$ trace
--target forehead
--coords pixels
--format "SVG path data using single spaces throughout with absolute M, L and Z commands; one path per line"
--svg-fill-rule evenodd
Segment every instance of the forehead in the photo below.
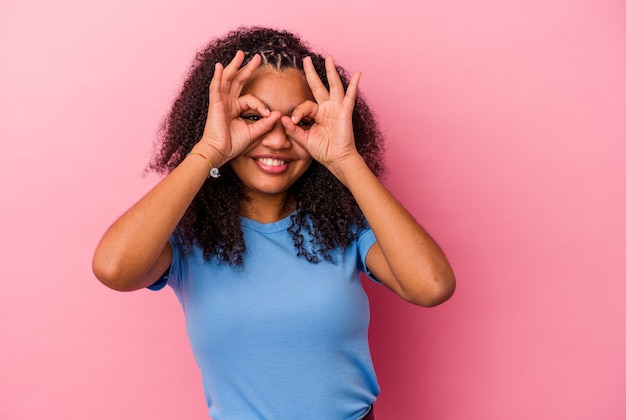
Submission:
M 251 94 L 259 98 L 272 108 L 272 104 L 277 105 L 286 103 L 292 106 L 297 105 L 308 99 L 313 99 L 313 96 L 302 71 L 294 68 L 285 68 L 278 70 L 271 66 L 263 66 L 258 68 L 244 86 L 241 94 Z

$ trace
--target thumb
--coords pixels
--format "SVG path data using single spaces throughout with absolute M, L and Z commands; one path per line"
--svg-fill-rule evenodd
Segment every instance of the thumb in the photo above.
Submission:
M 272 111 L 268 116 L 260 119 L 253 124 L 249 125 L 249 130 L 250 136 L 253 141 L 257 139 L 264 134 L 268 132 L 272 129 L 279 119 L 281 114 L 277 111 Z
M 308 150 L 307 145 L 308 135 L 308 131 L 300 127 L 293 122 L 292 117 L 283 116 L 281 118 L 281 122 L 285 130 L 286 135 L 293 140 L 302 147 Z

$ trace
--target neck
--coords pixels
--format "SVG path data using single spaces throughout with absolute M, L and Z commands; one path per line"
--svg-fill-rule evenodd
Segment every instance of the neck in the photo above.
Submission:
M 263 223 L 272 223 L 282 219 L 292 213 L 295 208 L 296 203 L 294 197 L 290 195 L 278 196 L 249 197 L 249 200 L 244 201 L 241 206 L 241 214 L 245 217 Z

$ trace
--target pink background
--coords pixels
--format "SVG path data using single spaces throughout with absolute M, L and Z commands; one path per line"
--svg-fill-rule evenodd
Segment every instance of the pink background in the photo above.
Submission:
M 0 300 L 0 419 L 202 419 L 207 417 L 199 376 L 188 345 L 181 310 L 171 291 L 122 294 L 108 290 L 94 279 L 89 266 L 93 249 L 107 226 L 157 180 L 142 175 L 157 129 L 197 48 L 209 39 L 241 24 L 275 24 L 295 31 L 349 69 L 363 71 L 362 90 L 375 107 L 388 138 L 389 187 L 442 244 L 459 278 L 456 295 L 440 308 L 424 309 L 409 305 L 382 288 L 366 284 L 372 303 L 371 345 L 382 389 L 377 409 L 379 419 L 626 419 L 626 306 L 623 302 L 626 291 L 626 4 L 618 0 L 413 0 L 374 2 L 346 0 L 205 2 L 153 0 L 63 1 L 3 0 L 0 4 L 0 162 L 2 281 Z

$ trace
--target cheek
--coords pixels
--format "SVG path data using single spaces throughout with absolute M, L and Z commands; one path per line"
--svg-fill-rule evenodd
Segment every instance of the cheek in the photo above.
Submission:
M 240 156 L 238 156 L 233 159 L 228 163 L 233 171 L 237 177 L 241 179 L 241 173 L 243 166 L 243 161 L 240 154 Z
M 303 159 L 301 160 L 303 164 L 302 165 L 302 170 L 300 175 L 302 175 L 311 165 L 313 160 L 309 155 L 309 158 L 307 159 Z
M 313 161 L 313 159 L 309 156 L 308 160 L 304 158 L 299 160 L 299 164 L 297 169 L 294 173 L 294 181 L 300 178 L 309 170 L 312 165 Z
M 311 156 L 306 149 L 299 145 L 296 141 L 292 140 L 291 141 L 293 150 L 299 159 L 304 161 L 305 160 L 312 160 Z
M 301 176 L 311 165 L 313 161 L 312 157 L 305 151 L 303 151 L 302 154 L 298 154 L 299 158 L 298 160 L 299 164 L 299 176 Z

